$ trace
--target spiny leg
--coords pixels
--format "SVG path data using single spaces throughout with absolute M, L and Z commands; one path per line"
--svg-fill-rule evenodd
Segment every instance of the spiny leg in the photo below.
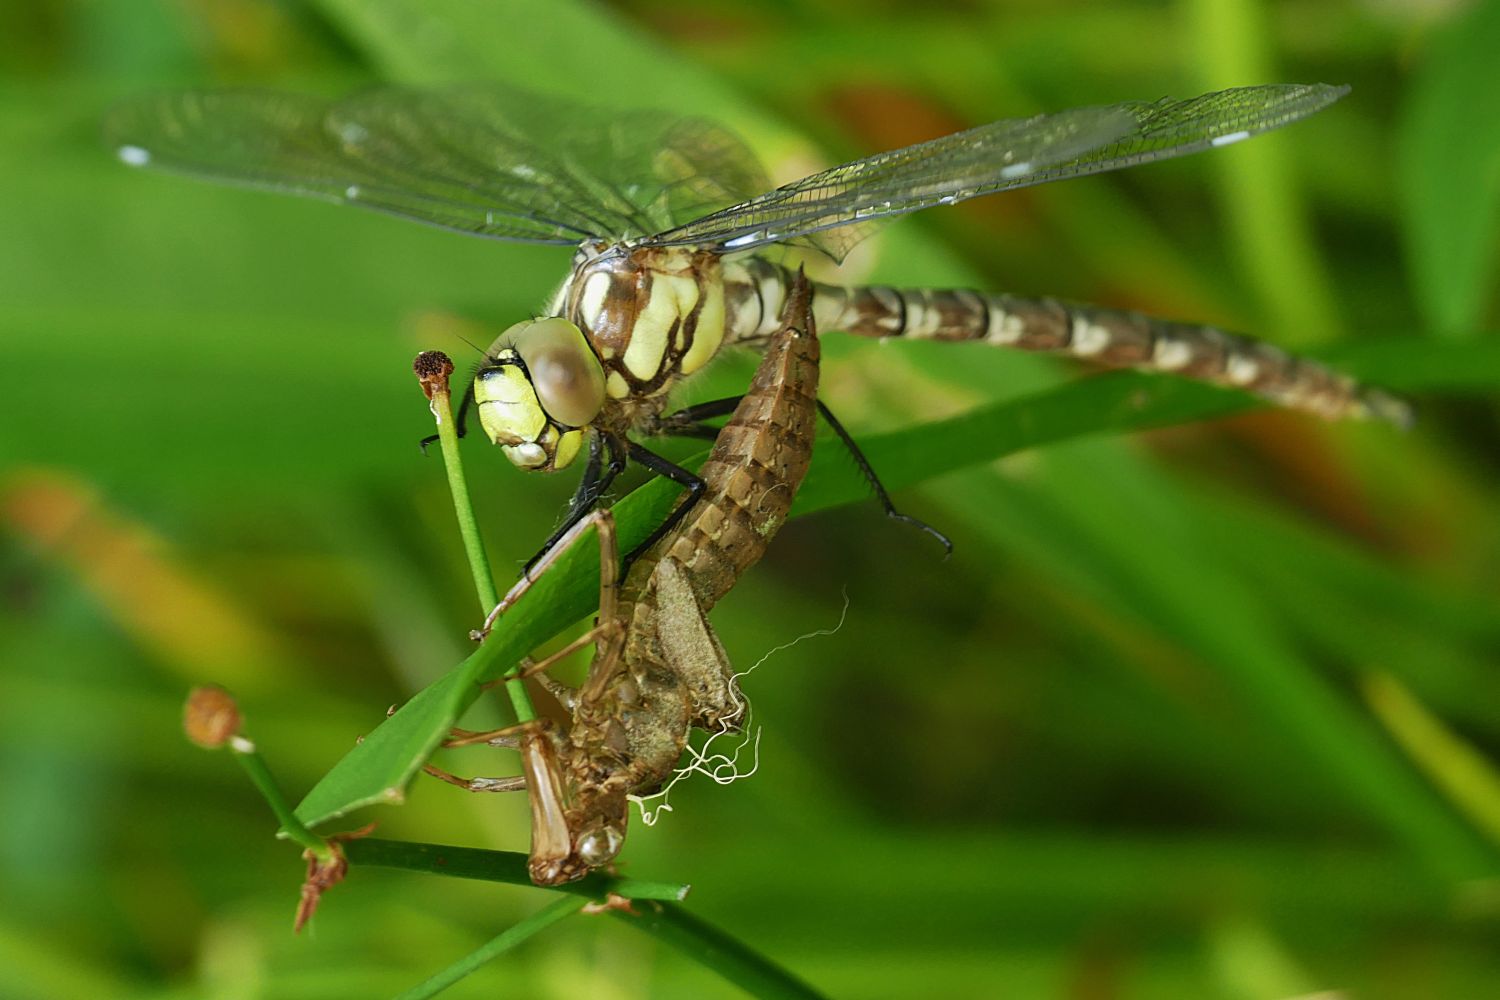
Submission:
M 532 575 L 536 567 L 597 505 L 607 489 L 624 469 L 626 462 L 626 454 L 617 438 L 594 429 L 590 434 L 590 455 L 584 474 L 564 516 L 563 522 L 544 543 L 540 550 L 529 559 L 523 568 L 523 577 Z M 604 453 L 608 454 L 608 463 L 604 462 Z
M 451 728 L 448 736 L 439 746 L 448 749 L 482 744 L 497 748 L 510 749 L 518 749 L 521 743 L 522 735 L 533 723 L 515 723 L 498 729 L 480 731 L 463 729 L 458 727 Z
M 440 744 L 444 749 L 476 745 L 486 745 L 499 748 L 520 749 L 527 731 L 539 727 L 539 723 L 532 721 L 486 731 L 467 730 L 456 727 L 450 730 L 450 736 Z M 440 780 L 472 792 L 497 792 L 525 790 L 528 785 L 524 776 L 486 777 L 463 778 L 429 763 L 423 765 L 423 772 Z
M 951 540 L 944 534 L 922 520 L 899 511 L 868 460 L 853 438 L 821 399 L 817 403 L 820 412 L 851 457 L 888 517 L 911 525 L 935 538 L 946 550 L 945 555 L 951 554 L 953 547 Z M 714 439 L 720 430 L 701 421 L 729 414 L 736 408 L 743 397 L 735 396 L 706 402 L 687 407 L 659 419 L 651 431 L 657 433 Z
M 523 659 L 520 670 L 484 684 L 486 689 L 513 679 L 535 677 L 571 713 L 577 701 L 577 691 L 545 674 L 555 664 L 588 644 L 597 644 L 595 666 L 602 662 L 612 663 L 619 654 L 624 636 L 624 623 L 619 620 L 617 594 L 620 572 L 617 533 L 611 511 L 594 511 L 551 551 L 533 576 L 518 582 L 487 618 L 483 628 L 474 634 L 481 637 L 488 634 L 495 621 L 557 558 L 580 538 L 589 525 L 594 525 L 600 554 L 599 611 L 594 626 L 561 649 L 538 661 Z
M 632 459 L 649 470 L 672 480 L 685 488 L 688 494 L 651 534 L 625 557 L 619 570 L 621 579 L 626 577 L 635 560 L 664 537 L 685 517 L 705 491 L 706 485 L 700 477 L 633 442 L 629 442 L 629 454 Z
M 600 551 L 600 616 L 595 626 L 563 648 L 540 660 L 524 659 L 520 672 L 481 685 L 486 689 L 509 680 L 537 675 L 549 682 L 544 671 L 590 642 L 604 643 L 600 658 L 618 656 L 622 628 L 618 618 L 616 602 L 618 547 L 613 517 L 608 511 L 596 511 L 583 521 L 547 559 L 537 575 L 579 538 L 587 526 L 595 525 Z M 532 720 L 494 730 L 477 731 L 454 728 L 441 746 L 449 748 L 482 744 L 520 749 L 527 770 L 536 770 L 536 760 L 543 752 L 536 742 L 548 740 L 545 721 Z M 487 778 L 483 777 L 465 779 L 430 764 L 423 766 L 424 773 L 471 791 L 482 792 L 519 790 L 529 787 L 526 777 Z M 571 710 L 576 693 L 555 681 L 546 686 Z M 506 596 L 511 605 L 530 585 L 534 578 L 524 579 Z M 495 618 L 509 605 L 503 600 L 487 619 L 483 631 L 487 634 Z M 556 797 L 556 788 L 547 793 Z
M 523 791 L 528 787 L 525 777 L 521 775 L 498 777 L 490 777 L 478 776 L 466 779 L 429 764 L 422 766 L 423 773 L 471 792 L 481 793 L 498 792 Z
M 614 550 L 614 524 L 612 516 L 608 511 L 594 510 L 575 523 L 552 546 L 544 551 L 536 563 L 506 594 L 489 613 L 480 628 L 470 635 L 477 641 L 482 641 L 492 629 L 496 620 L 515 604 L 554 563 L 558 558 L 578 541 L 589 527 L 597 525 L 601 542 L 601 550 L 605 549 L 604 536 L 608 533 L 610 550 Z M 610 574 L 613 580 L 613 566 Z
M 816 402 L 819 411 L 850 454 L 867 483 L 875 494 L 887 517 L 909 524 L 934 537 L 945 549 L 945 558 L 953 552 L 952 541 L 944 534 L 922 520 L 898 511 L 870 463 L 852 437 L 821 399 Z
M 533 678 L 571 714 L 578 701 L 578 689 L 553 678 L 546 672 L 557 663 L 587 645 L 597 644 L 600 651 L 595 660 L 610 657 L 623 634 L 624 625 L 614 617 L 606 619 L 602 610 L 605 603 L 613 607 L 614 586 L 610 583 L 607 590 L 601 588 L 601 612 L 599 621 L 587 631 L 560 649 L 539 661 L 523 660 L 519 672 L 509 674 L 492 684 L 503 683 L 510 680 Z

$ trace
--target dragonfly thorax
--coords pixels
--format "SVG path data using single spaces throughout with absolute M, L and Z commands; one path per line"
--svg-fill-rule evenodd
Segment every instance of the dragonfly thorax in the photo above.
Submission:
M 582 331 L 603 367 L 606 391 L 610 400 L 635 400 L 663 395 L 682 376 L 695 372 L 711 359 L 724 340 L 725 318 L 723 278 L 718 253 L 690 248 L 585 244 L 575 257 L 572 272 L 560 290 L 553 311 L 568 318 Z

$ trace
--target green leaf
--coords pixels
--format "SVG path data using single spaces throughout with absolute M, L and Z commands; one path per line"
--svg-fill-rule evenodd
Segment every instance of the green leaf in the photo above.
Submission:
M 420 85 L 479 79 L 498 80 L 599 105 L 633 108 L 666 105 L 682 112 L 755 117 L 747 103 L 714 75 L 685 60 L 673 58 L 662 45 L 597 4 L 568 0 L 508 0 L 503 4 L 475 3 L 464 0 L 318 0 L 318 4 L 391 79 Z M 648 86 L 601 86 L 601 76 L 613 80 L 650 81 Z M 515 24 L 525 22 L 525 44 L 496 44 L 516 35 Z
M 1500 247 L 1500 58 L 1500 4 L 1477 2 L 1436 36 L 1413 80 L 1398 136 L 1398 157 L 1407 258 L 1419 306 L 1433 331 L 1447 337 L 1473 337 L 1495 287 L 1496 254 Z

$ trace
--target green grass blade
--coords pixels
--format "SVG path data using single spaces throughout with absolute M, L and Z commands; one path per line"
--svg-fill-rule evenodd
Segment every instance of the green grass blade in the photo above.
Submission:
M 766 999 L 815 1000 L 823 995 L 807 984 L 734 938 L 674 904 L 661 903 L 638 907 L 634 913 L 622 910 L 611 910 L 612 915 L 651 934 L 724 977 L 754 996 Z
M 554 902 L 506 930 L 483 946 L 447 968 L 414 987 L 398 995 L 397 1000 L 423 1000 L 436 994 L 471 974 L 485 964 L 563 919 L 581 910 L 587 903 L 585 899 L 565 897 Z
M 534 887 L 527 868 L 528 856 L 522 853 L 368 838 L 343 842 L 345 855 L 351 864 L 431 873 L 452 877 Z M 611 893 L 630 899 L 645 900 L 682 901 L 690 889 L 685 884 L 612 877 L 595 872 L 580 880 L 555 887 L 559 891 L 601 900 Z
M 1251 589 L 1212 556 L 1208 515 L 1182 497 L 1170 497 L 1091 443 L 1067 446 L 1049 465 L 1053 501 L 1070 515 L 1096 551 L 1106 554 L 1126 585 L 1119 596 L 1159 623 L 1164 633 L 1191 651 L 1265 722 L 1269 733 L 1300 751 L 1331 791 L 1424 860 L 1435 877 L 1457 881 L 1494 873 L 1498 856 L 1475 835 L 1391 748 L 1376 728 L 1289 641 L 1283 626 Z M 1092 487 L 1101 481 L 1110 483 L 1109 503 L 1097 504 Z
M 1225 245 L 1261 302 L 1265 328 L 1278 331 L 1278 342 L 1300 348 L 1339 337 L 1339 311 L 1332 300 L 1323 256 L 1318 250 L 1311 229 L 1311 215 L 1286 155 L 1295 145 L 1297 137 L 1277 134 L 1221 152 L 1212 162 L 1226 219 Z M 1197 55 L 1197 77 L 1204 91 L 1286 78 L 1286 74 L 1273 70 L 1269 11 L 1255 0 L 1195 0 L 1187 5 L 1190 42 L 1186 50 Z M 1295 134 L 1316 126 L 1317 122 L 1290 126 Z M 1336 105 L 1324 115 L 1350 114 L 1349 109 Z
M 1427 710 L 1406 687 L 1389 674 L 1375 673 L 1364 678 L 1364 694 L 1373 711 L 1413 760 L 1449 798 L 1460 809 L 1487 835 L 1494 846 L 1500 849 L 1500 777 L 1492 763 Z
M 1472 337 L 1487 305 L 1493 302 L 1500 237 L 1500 59 L 1500 3 L 1477 3 L 1437 34 L 1425 55 L 1406 102 L 1397 149 L 1407 263 L 1418 304 L 1433 332 L 1450 338 Z

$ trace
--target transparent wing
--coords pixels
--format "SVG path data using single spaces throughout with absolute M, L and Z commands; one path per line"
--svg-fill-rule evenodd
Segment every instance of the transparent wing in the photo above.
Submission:
M 570 244 L 592 237 L 614 239 L 652 233 L 760 193 L 769 185 L 753 155 L 733 133 L 709 122 L 654 112 L 610 112 L 497 85 L 476 85 L 428 91 L 389 87 L 364 91 L 337 101 L 292 94 L 234 90 L 177 92 L 138 98 L 116 107 L 105 120 L 106 139 L 124 162 L 367 207 L 482 236 L 524 242 Z
M 1304 118 L 1340 98 L 1349 88 L 1323 85 L 1268 85 L 1220 91 L 1185 100 L 1126 103 L 1002 121 L 832 168 L 654 236 L 649 242 L 662 245 L 697 244 L 738 252 L 782 241 L 811 241 L 839 259 L 871 230 L 870 222 L 986 194 L 1065 178 L 1101 172 L 1226 144 Z

